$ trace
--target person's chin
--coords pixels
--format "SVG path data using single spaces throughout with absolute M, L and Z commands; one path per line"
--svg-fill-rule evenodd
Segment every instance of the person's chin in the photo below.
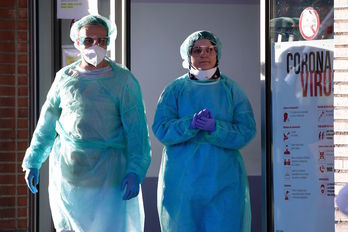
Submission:
M 201 64 L 200 66 L 201 70 L 207 70 L 211 68 L 210 64 L 206 63 L 205 64 Z

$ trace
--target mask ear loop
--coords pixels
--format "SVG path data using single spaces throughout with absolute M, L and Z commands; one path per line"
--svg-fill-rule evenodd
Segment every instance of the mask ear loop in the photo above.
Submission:
M 190 70 L 192 66 L 191 61 L 192 50 L 193 46 L 190 46 L 189 49 L 188 61 L 189 65 L 189 70 Z
M 218 55 L 218 49 L 216 43 L 214 43 L 214 42 L 210 40 L 211 43 L 214 47 L 214 49 L 216 53 L 216 65 L 213 67 L 218 67 L 219 62 Z
M 218 57 L 216 54 L 216 65 L 213 67 L 218 67 L 219 62 Z
M 189 70 L 190 70 L 192 66 L 191 61 L 191 56 L 188 56 Z

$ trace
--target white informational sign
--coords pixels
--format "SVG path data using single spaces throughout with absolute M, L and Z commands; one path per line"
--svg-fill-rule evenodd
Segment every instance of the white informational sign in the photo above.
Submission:
M 92 14 L 98 14 L 98 1 L 94 0 L 57 0 L 57 18 L 60 19 L 79 19 L 87 15 Z
M 274 232 L 291 232 L 295 231 L 318 232 L 334 231 L 334 146 L 333 139 L 334 135 L 333 120 L 333 40 L 316 40 L 312 41 L 302 41 L 273 43 L 272 50 L 272 112 L 273 166 Z
M 73 45 L 62 45 L 62 67 L 63 67 L 70 64 L 74 62 L 80 58 L 80 51 L 76 49 Z

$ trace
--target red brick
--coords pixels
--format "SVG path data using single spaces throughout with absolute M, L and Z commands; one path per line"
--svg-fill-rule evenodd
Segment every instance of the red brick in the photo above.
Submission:
M 18 19 L 27 19 L 28 17 L 28 10 L 26 9 L 18 9 L 17 12 Z
M 5 209 L 0 209 L 0 218 L 14 218 L 16 215 L 15 208 L 9 208 Z
M 17 186 L 17 193 L 21 195 L 25 195 L 29 192 L 28 191 L 27 185 L 20 185 L 22 186 Z M 21 171 L 22 173 L 22 169 L 21 167 Z
M 26 184 L 24 175 L 22 176 L 18 176 L 18 182 L 16 183 L 21 184 Z M 23 205 L 22 204 L 22 206 L 23 206 Z
M 18 151 L 25 151 L 28 147 L 29 146 L 28 141 L 24 141 L 26 142 L 17 142 L 17 145 Z
M 15 156 L 14 152 L 4 152 L 0 153 L 0 161 L 9 162 L 15 162 L 16 160 L 15 161 L 16 156 Z
M 10 76 L 1 76 L 0 79 L 0 85 L 14 85 L 15 83 L 15 77 L 13 76 L 8 75 Z
M 0 52 L 14 52 L 15 50 L 15 45 L 13 41 L 9 42 L 0 42 Z
M 27 227 L 27 220 L 25 219 L 19 219 L 18 222 L 18 227 L 22 229 L 28 228 Z
M 21 75 L 23 76 L 18 76 L 18 84 L 21 85 L 28 85 L 28 76 L 26 75 Z
M 3 87 L 5 86 L 0 86 L 0 90 L 1 96 L 15 96 L 15 90 L 17 90 L 13 87 L 7 86 Z
M 21 206 L 26 206 L 27 204 L 27 197 L 26 196 L 24 197 L 18 197 L 18 205 Z M 24 175 L 22 179 L 24 180 Z
M 0 9 L 0 14 L 2 18 L 11 19 L 15 19 L 15 17 L 16 11 L 13 9 Z
M 0 64 L 0 74 L 14 74 L 15 70 L 15 66 L 12 64 L 8 64 L 6 65 Z
M 17 29 L 22 30 L 28 30 L 28 21 L 26 20 L 21 20 L 17 22 Z
M 26 109 L 17 109 L 18 115 L 18 117 L 23 118 L 27 118 L 28 116 L 28 110 Z
M 2 0 L 1 2 L 0 0 L 0 7 L 5 7 L 3 8 L 7 7 L 10 8 L 14 8 L 15 6 L 16 1 L 14 0 L 5 0 L 7 1 Z
M 18 33 L 17 31 L 17 38 L 18 42 L 23 41 L 27 41 L 27 32 L 26 31 L 24 32 L 19 31 Z
M 1 197 L 0 200 L 0 208 L 3 207 L 11 207 L 15 206 L 15 197 L 13 196 L 11 197 Z
M 0 54 L 0 63 L 14 63 L 15 61 L 15 55 L 13 54 Z
M 2 231 L 6 231 L 10 230 L 11 231 L 15 231 L 12 229 L 16 228 L 16 221 L 14 220 L 0 220 L 0 229 L 1 227 Z
M 3 184 L 15 184 L 16 182 L 15 183 L 16 179 L 16 176 L 14 175 L 0 175 L 0 183 Z
M 5 40 L 10 41 L 14 41 L 15 39 L 15 32 L 13 31 L 2 31 L 1 33 L 1 37 L 2 41 L 7 41 Z
M 0 130 L 0 138 L 3 139 L 14 139 L 16 138 L 16 134 L 14 130 Z
M 13 97 L 1 97 L 0 95 L 0 106 L 3 107 L 14 107 L 15 105 L 15 98 Z M 9 87 L 0 87 L 0 91 L 4 91 L 2 90 L 7 88 Z M 6 95 L 8 96 L 11 95 L 7 93 Z M 5 95 L 4 93 L 3 95 Z
M 27 215 L 27 208 L 19 208 L 18 207 L 17 212 L 18 217 L 26 217 Z
M 7 163 L 6 164 L 2 163 L 0 163 L 0 173 L 15 173 L 16 169 L 16 165 L 15 164 L 11 164 Z
M 18 63 L 26 63 L 27 65 L 28 61 L 27 58 L 27 54 L 20 54 L 22 55 L 18 55 Z
M 0 140 L 0 146 L 2 151 L 13 151 L 15 150 L 15 146 L 13 142 L 3 141 Z
M 18 98 L 17 104 L 18 102 L 18 107 L 23 107 L 27 108 L 28 106 L 28 98 Z
M 28 50 L 27 43 L 23 43 L 22 41 L 22 43 L 18 42 L 16 45 L 17 51 L 22 52 L 27 52 Z
M 28 137 L 28 131 L 26 130 L 18 130 L 17 133 L 17 138 L 20 139 L 27 139 Z
M 15 115 L 15 113 L 14 109 L 4 109 L 0 108 L 0 118 L 2 117 L 6 118 L 4 117 L 14 117 Z
M 21 8 L 27 8 L 27 4 L 28 0 L 18 0 L 18 7 Z
M 27 74 L 27 65 L 19 65 L 18 68 L 18 73 L 21 74 Z
M 4 119 L 5 118 L 14 118 L 11 120 L 14 120 L 15 115 L 15 111 L 14 107 L 8 107 L 6 108 L 0 108 L 0 120 Z M 10 127 L 5 127 L 8 128 Z M 0 128 L 3 129 L 5 128 Z
M 0 21 L 0 30 L 13 30 L 15 27 L 15 21 L 13 20 L 8 20 L 6 21 Z M 0 2 L 2 2 L 1 0 Z
M 18 96 L 23 97 L 24 96 L 28 96 L 28 88 L 26 87 L 19 87 L 18 90 Z
M 29 120 L 27 119 L 17 119 L 17 124 L 18 128 L 23 129 L 28 129 Z
M 17 161 L 17 168 L 16 173 L 24 173 L 23 170 L 23 168 L 21 167 L 23 160 L 24 159 L 21 159 Z
M 11 195 L 15 195 L 16 193 L 16 187 L 14 186 L 1 186 L 0 184 L 0 196 Z
M 22 160 L 23 162 L 25 152 L 29 146 L 29 143 L 27 142 L 26 141 L 24 149 L 22 151 L 18 151 L 18 158 L 17 156 L 18 160 L 16 161 L 19 161 L 22 165 Z
M 1 118 L 1 115 L 0 117 L 0 128 L 4 129 L 13 128 L 15 127 L 15 120 L 13 119 L 7 119 Z

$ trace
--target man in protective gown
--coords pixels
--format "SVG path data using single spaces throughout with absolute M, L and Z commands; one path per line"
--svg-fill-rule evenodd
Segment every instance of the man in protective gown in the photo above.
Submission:
M 107 46 L 111 40 L 116 38 L 116 26 L 107 19 L 98 15 L 89 15 L 74 23 L 70 32 L 70 36 L 81 53 L 81 59 L 63 68 L 57 73 L 41 111 L 39 120 L 30 145 L 26 152 L 22 166 L 26 173 L 26 180 L 31 192 L 36 193 L 40 168 L 49 155 L 49 200 L 54 224 L 57 231 L 91 232 L 118 232 L 143 231 L 144 225 L 144 213 L 140 185 L 145 176 L 151 160 L 150 145 L 144 106 L 140 87 L 138 82 L 129 70 L 110 60 L 106 55 Z

